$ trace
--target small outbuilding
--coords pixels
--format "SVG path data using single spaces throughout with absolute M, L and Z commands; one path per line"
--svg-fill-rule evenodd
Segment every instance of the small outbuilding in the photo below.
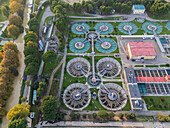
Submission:
M 145 12 L 145 6 L 143 5 L 133 5 L 132 10 L 134 15 L 135 14 L 144 14 Z

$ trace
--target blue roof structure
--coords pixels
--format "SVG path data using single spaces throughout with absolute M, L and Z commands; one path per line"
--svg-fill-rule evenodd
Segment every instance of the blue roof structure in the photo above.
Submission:
M 133 5 L 135 10 L 145 10 L 145 6 L 143 5 Z

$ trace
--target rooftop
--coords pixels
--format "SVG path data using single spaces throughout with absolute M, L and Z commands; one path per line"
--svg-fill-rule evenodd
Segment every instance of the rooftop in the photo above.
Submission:
M 130 47 L 130 49 L 132 56 L 156 56 L 156 51 L 155 53 L 154 47 L 152 42 L 128 42 L 128 43 Z
M 167 82 L 166 78 L 164 77 L 136 77 L 137 81 L 142 82 Z
M 132 68 L 125 68 L 125 71 L 128 84 L 129 83 L 137 83 L 136 78 L 134 71 L 134 69 Z
M 145 10 L 145 6 L 143 5 L 133 5 L 134 7 L 134 9 L 139 10 Z
M 131 97 L 132 98 L 141 98 L 140 91 L 139 93 L 138 85 L 133 84 L 135 85 L 129 84 L 128 87 L 129 85 L 129 89 Z

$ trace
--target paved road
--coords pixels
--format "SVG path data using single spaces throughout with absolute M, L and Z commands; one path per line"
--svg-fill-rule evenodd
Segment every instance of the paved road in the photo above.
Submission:
M 115 82 L 122 82 L 122 79 L 106 79 L 102 78 L 102 81 L 106 81 Z
M 46 93 L 47 97 L 49 94 L 51 89 L 52 83 L 54 76 L 54 75 L 58 69 L 59 69 L 62 64 L 63 64 L 64 60 L 63 59 L 53 71 L 50 77 L 48 88 L 47 92 Z
M 0 36 L 1 36 L 3 31 L 5 30 L 9 23 L 10 22 L 6 21 L 4 22 L 0 22 L 1 23 L 5 24 L 4 25 L 0 32 Z
M 39 29 L 39 36 L 42 41 L 44 41 L 42 34 L 43 30 L 43 25 L 45 21 L 46 18 L 50 16 L 54 16 L 54 14 L 55 13 L 51 12 L 50 7 L 49 5 L 44 12 L 43 16 L 42 17 Z
M 102 21 L 107 22 L 126 22 L 134 20 L 136 18 L 140 18 L 138 17 L 154 22 L 166 22 L 170 20 L 158 20 L 150 18 L 149 16 L 145 14 L 146 15 L 135 15 L 131 14 L 129 15 L 105 15 L 107 16 L 96 15 L 96 17 L 90 17 L 76 16 L 69 16 L 70 18 L 74 18 L 89 19 L 95 19 L 102 18 L 117 17 L 126 17 L 129 19 L 127 20 L 103 20 L 100 22 L 104 22 Z M 93 21 L 91 20 L 85 20 L 88 21 Z
M 42 126 L 46 128 L 49 128 L 51 126 L 55 127 L 54 126 L 68 127 L 72 126 L 71 127 L 75 126 L 76 127 L 90 127 L 88 126 L 95 127 L 117 127 L 115 126 L 120 127 L 133 127 L 148 128 L 170 128 L 170 123 L 153 122 L 107 122 L 103 123 L 88 121 L 61 121 L 53 124 L 49 123 L 45 124 L 47 122 L 45 121 L 41 123 L 43 124 L 41 126 L 40 123 L 37 125 L 35 126 L 38 128 L 42 128 Z

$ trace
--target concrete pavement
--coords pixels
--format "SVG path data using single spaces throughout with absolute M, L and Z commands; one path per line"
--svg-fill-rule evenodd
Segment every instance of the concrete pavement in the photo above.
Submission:
M 42 122 L 42 125 L 40 125 L 40 123 L 36 125 L 36 128 L 47 128 L 56 126 L 65 127 L 74 127 L 72 126 L 77 127 L 131 127 L 148 128 L 170 128 L 170 123 L 152 122 L 117 122 L 119 121 L 111 122 L 112 121 L 103 123 L 88 121 L 61 121 L 53 124 L 52 123 L 48 123 Z

